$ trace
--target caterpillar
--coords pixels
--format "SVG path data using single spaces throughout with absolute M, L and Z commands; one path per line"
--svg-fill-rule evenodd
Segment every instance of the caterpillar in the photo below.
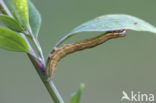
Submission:
M 47 67 L 46 72 L 47 76 L 47 80 L 50 80 L 55 72 L 56 71 L 56 67 L 58 63 L 61 59 L 69 54 L 74 53 L 74 52 L 90 48 L 92 48 L 101 44 L 107 41 L 108 40 L 115 38 L 122 37 L 124 37 L 126 33 L 126 31 L 124 30 L 121 30 L 117 31 L 107 32 L 101 35 L 90 39 L 79 41 L 69 44 L 65 44 L 60 48 L 54 48 L 54 52 L 51 54 L 49 54 L 47 62 Z

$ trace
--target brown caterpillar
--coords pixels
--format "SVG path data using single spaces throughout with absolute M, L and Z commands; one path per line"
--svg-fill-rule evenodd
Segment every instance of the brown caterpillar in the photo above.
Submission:
M 94 47 L 99 45 L 103 43 L 108 40 L 115 38 L 122 37 L 124 37 L 126 32 L 125 30 L 121 30 L 123 31 L 119 31 L 107 32 L 99 36 L 89 39 L 76 42 L 69 44 L 65 44 L 60 48 L 55 48 L 53 54 L 50 54 L 47 61 L 47 69 L 46 71 L 48 80 L 50 80 L 55 72 L 56 71 L 56 67 L 58 63 L 61 59 L 69 54 L 73 53 L 77 51 L 83 50 L 85 49 Z

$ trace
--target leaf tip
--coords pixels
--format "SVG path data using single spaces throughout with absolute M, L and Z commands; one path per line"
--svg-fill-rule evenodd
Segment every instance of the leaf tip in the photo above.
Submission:
M 81 89 L 85 88 L 85 84 L 83 83 L 80 84 L 80 89 Z

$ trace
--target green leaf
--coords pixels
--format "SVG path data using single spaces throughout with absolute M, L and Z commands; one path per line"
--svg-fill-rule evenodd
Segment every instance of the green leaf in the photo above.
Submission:
M 78 34 L 76 33 L 85 32 L 106 32 L 111 31 L 126 30 L 143 31 L 147 31 L 149 32 L 156 33 L 156 27 L 153 26 L 147 22 L 146 22 L 143 20 L 136 17 L 124 14 L 109 14 L 111 15 L 106 15 L 98 17 L 94 19 L 82 24 L 74 29 L 68 34 L 66 35 L 59 41 L 58 42 L 55 46 L 56 47 L 58 46 L 66 40 L 74 35 Z
M 81 84 L 79 90 L 77 92 L 73 93 L 70 99 L 70 103 L 79 103 L 80 101 L 81 96 L 82 92 L 83 87 L 84 89 L 84 84 Z
M 82 32 L 105 32 L 109 31 L 124 30 L 129 30 L 142 31 L 146 31 L 154 33 L 156 33 L 156 28 L 150 24 L 136 17 L 128 15 L 122 14 L 114 14 L 110 15 L 106 15 L 98 17 L 79 26 L 74 29 L 73 30 L 72 32 L 68 34 L 70 36 L 77 33 Z
M 28 13 L 28 9 L 27 0 L 4 0 L 4 1 L 11 12 L 15 19 L 17 19 L 26 29 L 29 23 Z
M 17 33 L 10 30 L 9 29 L 0 27 L 0 48 L 2 48 L 10 51 L 25 52 L 29 52 L 29 47 L 27 43 L 24 38 L 23 38 L 18 34 Z
M 40 14 L 36 8 L 30 0 L 28 0 L 29 16 L 29 22 L 33 33 L 36 38 L 37 38 L 39 31 L 41 23 L 41 18 Z
M 0 15 L 0 22 L 4 24 L 2 25 L 4 25 L 9 28 L 13 30 L 13 31 L 22 32 L 23 31 L 22 27 L 18 24 L 19 23 L 10 17 L 6 15 Z

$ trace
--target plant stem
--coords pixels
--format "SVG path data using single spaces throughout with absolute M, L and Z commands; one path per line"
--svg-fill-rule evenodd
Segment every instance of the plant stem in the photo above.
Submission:
M 64 102 L 58 91 L 55 86 L 53 82 L 52 83 L 52 79 L 51 81 L 47 81 L 46 79 L 45 72 L 41 65 L 42 64 L 38 64 L 40 63 L 35 60 L 34 59 L 30 54 L 27 54 L 29 58 L 34 66 L 39 75 L 41 79 L 48 91 L 50 95 L 54 102 L 55 103 L 64 103 Z M 42 68 L 42 72 L 41 70 Z
M 49 81 L 48 80 L 50 87 L 54 88 L 53 89 L 55 94 L 59 101 L 59 103 L 64 103 L 63 99 L 62 98 L 57 89 L 52 81 L 53 80 Z
M 54 102 L 55 103 L 64 103 L 64 102 L 61 96 L 55 86 L 52 80 L 51 81 L 47 81 L 46 77 L 45 68 L 45 62 L 41 47 L 39 43 L 34 37 L 31 32 L 30 32 L 32 36 L 32 40 L 37 48 L 38 51 L 40 56 L 41 56 L 41 60 L 42 58 L 41 62 L 34 58 L 32 55 L 28 54 L 27 54 L 29 58 L 34 66 L 39 75 L 41 79 L 48 91 L 50 95 Z M 4 1 L 2 0 L 0 0 L 0 4 L 1 6 L 4 10 L 7 15 L 13 18 L 12 14 L 11 13 L 7 7 Z M 36 55 L 35 52 L 33 52 L 31 53 L 35 55 L 34 56 Z M 34 51 L 33 48 L 32 51 Z M 31 30 L 30 28 L 29 30 Z
M 29 35 L 31 38 L 31 39 L 33 42 L 38 51 L 39 55 L 41 58 L 43 67 L 45 68 L 46 64 L 45 66 L 45 62 L 43 54 L 42 49 L 38 41 L 34 36 L 32 33 L 31 27 L 29 25 L 28 28 Z
M 2 0 L 0 0 L 0 3 L 5 12 L 5 14 L 6 12 L 8 16 L 13 17 L 11 13 L 5 4 L 6 3 Z

